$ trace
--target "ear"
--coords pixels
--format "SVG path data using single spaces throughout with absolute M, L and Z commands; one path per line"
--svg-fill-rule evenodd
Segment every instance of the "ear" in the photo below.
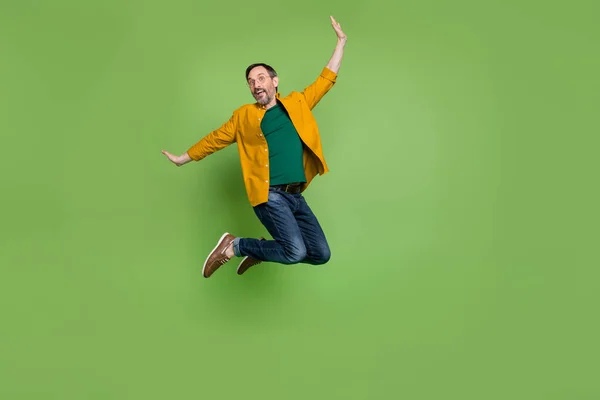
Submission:
M 273 78 L 273 83 L 275 87 L 278 87 L 278 76 L 277 76 Z

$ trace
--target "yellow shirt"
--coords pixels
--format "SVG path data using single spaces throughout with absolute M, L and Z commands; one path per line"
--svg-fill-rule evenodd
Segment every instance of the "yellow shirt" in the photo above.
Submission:
M 210 133 L 188 149 L 187 153 L 192 160 L 198 161 L 217 151 L 237 142 L 243 177 L 248 199 L 252 207 L 268 201 L 269 185 L 269 151 L 267 142 L 260 128 L 260 124 L 266 112 L 266 108 L 258 103 L 243 105 L 234 111 L 230 119 L 219 128 Z M 278 92 L 276 96 L 286 109 L 304 145 L 303 158 L 305 174 L 307 181 L 302 188 L 302 192 L 306 189 L 312 180 L 317 174 L 322 175 L 329 171 L 324 158 L 318 127 L 315 119 L 311 111 L 336 82 L 337 74 L 325 67 L 318 78 L 301 92 L 291 92 L 287 97 L 281 97 Z

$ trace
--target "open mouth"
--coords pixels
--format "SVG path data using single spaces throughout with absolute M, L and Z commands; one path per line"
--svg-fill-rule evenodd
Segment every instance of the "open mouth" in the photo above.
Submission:
M 255 91 L 255 95 L 258 96 L 265 93 L 265 91 L 261 89 Z

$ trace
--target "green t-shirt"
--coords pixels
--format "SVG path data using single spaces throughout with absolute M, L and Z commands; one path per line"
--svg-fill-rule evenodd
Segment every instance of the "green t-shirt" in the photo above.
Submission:
M 303 165 L 303 144 L 291 120 L 283 106 L 278 103 L 267 111 L 261 123 L 261 128 L 268 144 L 269 152 L 270 184 L 275 185 L 306 181 Z

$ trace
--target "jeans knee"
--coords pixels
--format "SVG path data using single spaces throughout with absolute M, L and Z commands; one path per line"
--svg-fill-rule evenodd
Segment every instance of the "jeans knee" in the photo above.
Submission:
M 301 243 L 294 245 L 289 245 L 284 248 L 285 254 L 285 264 L 294 264 L 302 262 L 306 258 L 307 254 L 306 247 Z
M 313 264 L 318 265 L 325 264 L 329 261 L 331 257 L 331 253 L 330 248 L 326 245 L 319 247 L 315 253 L 312 258 L 313 258 Z

